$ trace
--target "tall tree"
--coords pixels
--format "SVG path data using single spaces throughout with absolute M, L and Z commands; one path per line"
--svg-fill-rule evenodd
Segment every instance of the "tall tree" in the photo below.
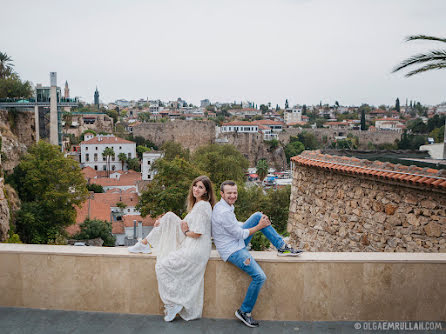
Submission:
M 118 158 L 120 162 L 121 160 L 122 166 L 122 168 L 120 169 L 124 170 L 124 164 L 127 160 L 127 156 L 126 154 L 121 152 L 121 153 L 118 154 Z
M 75 206 L 84 202 L 88 194 L 86 183 L 79 166 L 74 160 L 64 157 L 59 148 L 43 141 L 32 146 L 14 170 L 12 180 L 23 204 L 16 221 L 16 229 L 22 241 L 29 243 L 45 243 L 63 233 L 65 227 L 74 223 L 76 216 Z
M 224 145 L 213 144 L 201 147 L 193 154 L 192 161 L 199 169 L 204 171 L 214 183 L 217 188 L 224 180 L 231 179 L 239 183 L 244 183 L 244 176 L 249 164 L 248 160 L 232 145 Z
M 0 79 L 3 79 L 13 74 L 13 66 L 11 57 L 6 54 L 7 53 L 0 52 Z
M 111 157 L 114 157 L 115 155 L 115 153 L 112 147 L 106 147 L 103 152 L 102 155 L 105 159 L 106 157 L 107 174 L 108 178 L 110 175 L 110 167 Z
M 446 68 L 446 49 L 442 49 L 438 50 L 433 50 L 426 53 L 421 53 L 413 56 L 403 61 L 393 69 L 393 73 L 412 66 L 420 65 L 421 67 L 410 71 L 404 76 L 408 77 L 420 73 L 436 69 Z M 422 35 L 413 35 L 406 38 L 406 41 L 421 40 L 436 41 L 446 43 L 446 39 L 432 36 Z
M 400 103 L 399 98 L 397 98 L 395 104 L 395 109 L 399 114 L 400 112 Z
M 165 212 L 172 211 L 181 217 L 186 211 L 186 199 L 190 185 L 194 178 L 204 173 L 190 163 L 181 158 L 176 157 L 171 160 L 164 159 L 159 159 L 154 164 L 154 168 L 158 171 L 153 180 L 142 194 L 137 207 L 143 216 L 149 215 L 155 217 Z
M 264 159 L 262 159 L 257 162 L 256 169 L 258 175 L 260 179 L 260 180 L 264 181 L 263 180 L 266 176 L 268 173 L 268 171 L 269 167 L 267 161 Z
M 365 111 L 363 108 L 361 111 L 361 121 L 360 119 L 361 129 L 362 131 L 366 130 L 366 124 Z
M 285 109 L 288 109 L 289 107 L 288 101 L 286 98 L 285 105 Z

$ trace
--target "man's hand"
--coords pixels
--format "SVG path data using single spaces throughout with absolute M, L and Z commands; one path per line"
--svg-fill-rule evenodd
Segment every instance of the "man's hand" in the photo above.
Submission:
M 263 215 L 261 219 L 260 220 L 258 225 L 262 228 L 266 227 L 271 225 L 271 223 L 268 217 L 269 216 Z
M 189 230 L 188 223 L 185 221 L 181 221 L 181 229 L 183 233 L 184 233 Z

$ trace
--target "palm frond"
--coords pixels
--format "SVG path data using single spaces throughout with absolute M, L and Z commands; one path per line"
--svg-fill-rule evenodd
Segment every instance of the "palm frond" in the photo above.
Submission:
M 411 35 L 413 36 L 408 36 L 406 39 L 406 41 L 419 40 L 427 40 L 436 41 L 445 42 L 446 44 L 446 39 L 433 36 L 423 35 Z
M 442 63 L 429 64 L 415 70 L 409 72 L 404 76 L 409 77 L 419 73 L 425 72 L 430 70 L 446 68 L 446 62 L 442 62 Z
M 446 62 L 446 50 L 434 50 L 430 52 L 425 54 L 419 54 L 411 57 L 407 59 L 402 62 L 392 70 L 392 74 L 402 69 L 412 65 L 417 64 L 428 62 Z

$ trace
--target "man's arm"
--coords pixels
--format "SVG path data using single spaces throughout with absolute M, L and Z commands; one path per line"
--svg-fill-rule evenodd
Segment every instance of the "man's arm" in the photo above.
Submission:
M 227 211 L 221 214 L 221 224 L 225 230 L 235 238 L 238 239 L 245 239 L 249 236 L 253 234 L 263 228 L 271 224 L 267 216 L 263 215 L 258 224 L 251 228 L 247 229 L 243 229 L 240 225 L 235 216 L 232 212 Z

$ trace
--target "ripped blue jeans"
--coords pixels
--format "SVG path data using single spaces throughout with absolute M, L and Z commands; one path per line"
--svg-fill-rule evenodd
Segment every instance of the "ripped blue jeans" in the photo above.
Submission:
M 252 280 L 249 286 L 243 302 L 240 308 L 241 311 L 250 313 L 254 307 L 261 288 L 266 280 L 266 275 L 247 249 L 243 248 L 235 252 L 229 256 L 228 261 L 232 263 L 239 268 L 251 276 Z M 265 236 L 277 249 L 281 248 L 284 244 L 282 237 L 278 234 L 272 226 L 268 226 L 260 230 Z M 242 226 L 245 230 L 255 226 L 259 223 L 262 216 L 261 212 L 255 212 Z M 244 240 L 246 245 L 248 245 L 253 236 L 253 234 Z

